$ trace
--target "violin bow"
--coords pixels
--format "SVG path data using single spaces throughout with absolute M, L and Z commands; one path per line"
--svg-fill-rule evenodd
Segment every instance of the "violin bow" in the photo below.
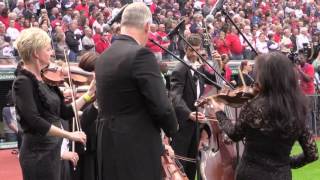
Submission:
M 72 80 L 71 75 L 70 64 L 68 59 L 67 58 L 66 51 L 64 48 L 64 55 L 67 68 L 67 72 L 69 85 L 71 87 L 71 91 L 72 105 L 75 115 L 73 119 L 72 127 L 72 131 L 74 131 L 76 126 L 76 128 L 77 130 L 82 131 L 81 124 L 80 125 L 79 115 L 77 110 L 77 106 L 75 98 L 75 92 L 76 94 L 75 87 L 75 86 Z M 75 143 L 73 140 L 72 145 L 72 150 L 74 153 L 75 149 Z M 86 152 L 86 145 L 84 145 L 84 149 Z M 76 170 L 76 167 L 74 167 L 74 170 Z
M 240 78 L 242 82 L 242 83 L 243 86 L 246 90 L 247 86 L 244 80 L 243 74 L 239 65 L 238 69 Z

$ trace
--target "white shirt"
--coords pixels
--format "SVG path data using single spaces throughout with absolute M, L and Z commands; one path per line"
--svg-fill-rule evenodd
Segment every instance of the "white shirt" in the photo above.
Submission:
M 291 39 L 289 37 L 283 36 L 280 43 L 281 50 L 282 52 L 286 52 L 286 53 L 290 52 L 290 47 L 289 49 L 290 45 L 292 47 L 293 45 Z
M 8 27 L 7 32 L 6 30 L 7 35 L 11 38 L 11 41 L 15 41 L 18 37 L 20 34 L 20 33 L 17 29 L 12 27 Z
M 186 57 L 185 55 L 184 60 L 187 64 L 192 66 L 194 69 L 198 69 L 200 64 L 198 62 L 192 63 L 187 59 L 187 55 Z M 200 96 L 200 91 L 199 76 L 196 83 L 197 85 L 196 89 L 197 93 L 196 91 L 197 97 L 196 96 L 197 100 Z M 190 69 L 190 71 L 193 78 L 195 72 L 194 71 Z M 193 79 L 192 80 L 193 82 Z
M 244 34 L 244 35 L 249 42 L 250 42 L 253 47 L 255 46 L 255 43 L 254 43 L 252 34 L 251 33 L 249 34 Z M 247 43 L 241 35 L 240 38 L 239 38 L 242 45 L 243 47 L 244 45 L 246 50 L 247 49 L 251 50 L 251 48 Z
M 80 29 L 76 29 L 74 32 L 75 36 L 77 34 L 82 35 L 82 31 Z M 78 48 L 80 52 L 82 49 L 82 43 L 81 39 L 77 40 L 79 41 L 79 45 Z
M 298 50 L 303 49 L 303 44 L 306 43 L 309 45 L 310 42 L 309 37 L 302 34 L 299 34 L 296 39 L 297 49 Z
M 262 42 L 258 39 L 256 41 L 256 48 L 258 52 L 259 53 L 263 53 L 264 54 L 269 52 L 268 45 L 267 47 L 267 42 L 266 41 Z

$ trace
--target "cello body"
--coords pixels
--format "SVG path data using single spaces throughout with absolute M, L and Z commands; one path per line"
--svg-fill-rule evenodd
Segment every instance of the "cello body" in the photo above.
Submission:
M 241 155 L 243 150 L 243 145 L 239 141 L 239 152 L 237 152 L 236 143 L 229 139 L 225 133 L 219 129 L 218 121 L 210 121 L 206 124 L 209 126 L 211 135 L 209 138 L 209 143 L 208 148 L 204 148 L 199 151 L 201 152 L 200 173 L 203 180 L 235 180 L 235 174 L 237 163 L 237 158 L 238 160 L 237 154 Z
M 167 151 L 165 151 L 165 152 L 161 157 L 162 166 L 163 176 L 163 180 L 189 180 L 185 173 L 184 173 L 182 165 L 177 163 L 179 161 L 175 161 L 174 157 L 171 157 Z

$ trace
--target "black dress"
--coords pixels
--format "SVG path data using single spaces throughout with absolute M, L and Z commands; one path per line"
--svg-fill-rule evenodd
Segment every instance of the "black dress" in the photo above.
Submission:
M 19 159 L 22 170 L 24 180 L 59 180 L 61 167 L 60 157 L 60 153 L 62 138 L 49 136 L 47 134 L 52 124 L 60 128 L 62 119 L 70 119 L 73 115 L 73 111 L 71 106 L 66 106 L 64 103 L 62 94 L 57 87 L 53 87 L 37 80 L 33 74 L 26 70 L 20 70 L 13 84 L 13 95 L 17 113 L 20 118 L 19 122 L 21 125 L 23 132 L 22 144 L 21 146 Z
M 260 97 L 257 97 L 243 107 L 238 120 L 234 126 L 231 121 L 231 120 L 227 118 L 224 112 L 220 111 L 216 113 L 218 119 L 221 127 L 228 135 L 232 140 L 237 141 L 241 140 L 245 137 L 245 146 L 242 158 L 238 166 L 236 176 L 236 180 L 292 180 L 291 172 L 291 168 L 298 168 L 317 159 L 318 157 L 316 145 L 311 133 L 306 127 L 301 127 L 302 129 L 301 133 L 296 135 L 291 131 L 292 135 L 286 136 L 281 135 L 272 124 L 273 121 L 271 121 L 263 115 L 264 105 L 264 99 Z M 304 153 L 290 158 L 290 153 L 293 145 L 297 139 L 302 148 Z
M 77 168 L 76 171 L 73 171 L 73 180 L 96 180 L 98 177 L 97 148 L 96 150 L 97 144 L 97 128 L 98 110 L 93 104 L 95 103 L 90 103 L 83 111 L 83 113 L 81 117 L 81 125 L 82 129 L 85 133 L 87 136 L 86 151 L 83 150 L 83 145 L 76 146 L 76 152 L 77 152 L 79 156 L 79 160 L 77 164 Z

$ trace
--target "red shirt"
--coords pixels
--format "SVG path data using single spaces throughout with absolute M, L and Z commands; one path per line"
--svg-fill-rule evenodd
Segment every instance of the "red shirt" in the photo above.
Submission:
M 231 80 L 232 71 L 230 67 L 228 67 L 230 66 L 226 64 L 224 67 L 225 73 L 224 78 L 228 81 L 230 82 Z
M 93 24 L 96 20 L 95 17 L 91 16 L 90 15 L 89 21 L 89 25 L 91 28 Z
M 51 26 L 54 30 L 55 28 L 59 22 L 60 25 L 62 25 L 62 20 L 58 19 L 53 19 L 55 20 L 51 21 Z
M 310 77 L 311 77 L 311 80 L 308 82 L 304 81 L 301 76 L 300 80 L 300 86 L 303 92 L 307 95 L 313 95 L 315 93 L 314 78 L 314 74 L 315 74 L 313 66 L 311 64 L 305 63 L 305 64 L 302 68 L 301 66 L 302 71 Z
M 6 17 L 0 16 L 0 21 L 5 25 L 6 29 L 9 27 L 9 17 L 8 16 Z
M 14 27 L 19 31 L 22 31 L 23 29 L 21 25 L 20 26 L 19 22 L 15 21 Z
M 146 44 L 146 47 L 150 49 L 150 51 L 155 53 L 158 52 L 162 52 L 162 49 L 150 41 L 148 40 Z M 160 35 L 157 32 L 153 33 L 149 32 L 148 39 L 152 39 L 156 41 L 157 43 L 161 44 L 162 40 Z
M 277 33 L 275 33 L 273 39 L 275 42 L 280 43 L 281 39 L 281 34 Z
M 167 37 L 167 33 L 159 31 L 157 32 L 159 36 L 160 36 L 162 40 L 160 41 L 161 45 L 165 47 L 165 48 L 169 48 L 168 47 L 170 44 L 170 40 L 166 41 L 163 41 L 163 39 Z
M 222 54 L 226 54 L 229 55 L 230 50 L 228 46 L 225 41 L 220 39 L 219 37 L 218 40 L 217 38 L 214 42 L 216 50 L 217 48 L 218 53 L 222 55 Z
M 242 46 L 239 38 L 238 35 L 237 35 L 233 33 L 228 33 L 230 34 L 227 34 L 225 38 L 226 44 L 228 44 L 229 48 L 231 53 L 234 54 L 238 55 L 242 54 L 243 50 L 243 47 Z
M 95 44 L 96 52 L 100 54 L 103 52 L 104 52 L 104 50 L 108 48 L 110 45 L 108 42 L 101 39 Z
M 89 15 L 89 6 L 88 5 L 84 5 L 84 6 L 81 4 L 80 4 L 76 6 L 75 9 L 76 10 L 80 11 L 78 12 L 84 11 L 84 17 L 85 15 L 88 19 Z
M 95 44 L 101 39 L 101 35 L 99 34 L 94 34 L 92 38 Z
M 150 6 L 150 10 L 152 14 L 154 14 L 156 10 L 157 6 L 155 3 L 152 3 Z

